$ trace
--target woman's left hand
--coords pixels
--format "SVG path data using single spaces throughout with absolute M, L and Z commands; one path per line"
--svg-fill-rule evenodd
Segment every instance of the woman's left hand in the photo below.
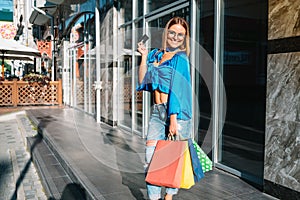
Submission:
M 177 119 L 177 115 L 175 114 L 174 114 L 170 116 L 170 121 L 169 130 L 169 134 L 173 135 L 177 135 L 178 131 Z

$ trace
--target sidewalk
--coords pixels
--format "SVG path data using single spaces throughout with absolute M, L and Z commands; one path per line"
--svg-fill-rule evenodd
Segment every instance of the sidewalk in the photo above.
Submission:
M 39 174 L 43 187 L 42 189 L 40 184 L 34 183 L 41 191 L 45 191 L 49 200 L 57 200 L 76 199 L 80 200 L 89 199 L 128 200 L 139 199 L 139 200 L 146 199 L 146 190 L 144 180 L 143 166 L 144 156 L 144 140 L 135 135 L 131 135 L 121 130 L 113 128 L 105 124 L 97 124 L 93 117 L 71 108 L 62 108 L 48 107 L 44 108 L 34 107 L 31 109 L 25 109 L 19 116 L 14 118 L 13 113 L 0 117 L 1 121 L 1 130 L 0 137 L 4 134 L 9 135 L 21 131 L 27 140 L 27 148 Z M 222 171 L 216 169 L 205 174 L 205 178 L 199 183 L 188 190 L 180 190 L 178 195 L 173 198 L 175 200 L 189 200 L 200 199 L 210 200 L 234 199 L 232 200 L 247 199 L 273 200 L 276 199 L 259 191 L 238 178 Z M 19 185 L 16 186 L 14 181 L 10 180 L 10 189 L 12 192 L 17 191 L 22 191 L 20 186 L 27 184 L 26 179 L 19 179 Z M 11 172 L 2 170 L 1 173 L 9 177 Z M 3 145 L 4 141 L 1 137 L 1 148 L 9 148 Z M 28 176 L 30 171 L 24 171 L 23 175 Z M 8 132 L 6 127 L 10 127 L 14 131 Z M 42 195 L 33 199 L 45 199 Z M 37 128 L 40 134 L 36 136 Z M 22 138 L 22 134 L 15 137 Z M 31 199 L 28 196 L 22 199 Z M 32 120 L 32 125 L 28 120 Z M 0 181 L 2 184 L 7 182 Z M 10 198 L 1 198 L 2 199 L 12 199 Z M 19 121 L 16 124 L 14 120 Z
M 17 112 L 17 113 L 10 111 L 0 115 L 0 200 L 33 200 L 37 199 L 42 200 L 48 200 L 44 192 L 41 182 L 37 173 L 36 169 L 31 161 L 31 157 L 25 147 L 25 137 L 30 137 L 37 133 L 35 131 L 29 130 L 26 132 L 20 128 L 19 122 L 17 114 L 25 116 L 25 112 Z
M 54 195 L 50 193 L 50 199 L 62 199 L 68 190 L 70 195 L 74 191 L 78 192 L 73 199 L 96 199 L 121 200 L 146 199 L 146 192 L 144 180 L 143 166 L 144 154 L 144 140 L 135 135 L 130 135 L 121 130 L 113 128 L 105 124 L 96 124 L 94 118 L 79 111 L 69 108 L 62 109 L 41 109 L 27 110 L 26 113 L 41 133 L 40 144 L 48 144 L 48 150 L 44 147 L 38 145 L 31 147 L 35 156 L 34 160 L 41 165 L 40 169 L 46 178 L 44 185 L 49 188 L 48 191 L 53 191 L 50 186 L 55 184 L 56 191 Z M 217 169 L 205 174 L 205 178 L 189 190 L 182 190 L 172 199 L 179 200 L 184 200 L 203 199 L 208 200 L 225 199 L 242 200 L 253 199 L 270 200 L 274 198 L 259 191 L 245 182 L 234 176 Z M 64 170 L 55 169 L 55 173 L 65 174 L 54 177 L 49 166 L 58 166 L 57 160 Z M 42 154 L 50 149 L 54 154 Z M 56 160 L 49 158 L 48 155 L 55 155 Z M 29 146 L 36 142 L 29 139 Z

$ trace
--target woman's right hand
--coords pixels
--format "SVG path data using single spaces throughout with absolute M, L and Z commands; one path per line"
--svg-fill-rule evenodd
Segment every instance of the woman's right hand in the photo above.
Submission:
M 139 41 L 138 46 L 137 50 L 141 53 L 141 62 L 139 66 L 140 66 L 139 69 L 138 83 L 141 84 L 143 80 L 147 70 L 147 64 L 146 66 L 147 61 L 148 51 L 145 46 L 144 43 L 140 42 Z
M 148 51 L 143 42 L 139 42 L 138 44 L 138 48 L 137 49 L 142 55 L 143 56 L 147 56 L 148 52 Z

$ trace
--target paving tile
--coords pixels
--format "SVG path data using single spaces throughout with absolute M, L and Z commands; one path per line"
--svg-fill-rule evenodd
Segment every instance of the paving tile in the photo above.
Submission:
M 3 179 L 5 183 L 5 187 L 2 187 L 0 182 L 1 194 L 1 199 L 10 199 L 14 196 L 12 196 L 16 189 L 16 181 L 20 181 L 18 187 L 18 191 L 21 195 L 17 199 L 22 199 L 22 193 L 27 195 L 26 200 L 32 198 L 36 198 L 35 193 L 35 190 L 32 189 L 33 183 L 31 179 L 38 181 L 38 177 L 34 176 L 35 170 L 33 165 L 31 164 L 27 166 L 26 165 L 30 160 L 30 156 L 25 149 L 23 137 L 22 137 L 16 122 L 15 120 L 9 120 L 0 122 L 0 129 L 6 132 L 0 135 L 0 161 L 2 157 L 4 162 L 0 162 L 1 171 L 0 175 L 1 183 Z M 9 152 L 13 152 L 15 161 L 11 161 L 12 157 L 11 157 Z M 45 196 L 45 194 L 41 192 L 40 196 Z M 43 189 L 42 187 L 38 188 L 42 191 Z M 24 167 L 28 167 L 27 171 Z M 4 159 L 4 152 L 6 154 Z M 5 151 L 2 150 L 4 147 Z M 2 137 L 5 136 L 5 138 Z

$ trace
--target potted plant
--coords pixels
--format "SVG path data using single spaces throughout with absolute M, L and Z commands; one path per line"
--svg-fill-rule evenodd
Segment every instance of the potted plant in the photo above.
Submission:
M 31 73 L 32 74 L 28 74 L 24 76 L 22 80 L 25 81 L 26 81 L 30 84 L 32 84 L 36 83 L 41 86 L 48 86 L 50 83 L 51 79 L 47 76 L 44 75 Z

